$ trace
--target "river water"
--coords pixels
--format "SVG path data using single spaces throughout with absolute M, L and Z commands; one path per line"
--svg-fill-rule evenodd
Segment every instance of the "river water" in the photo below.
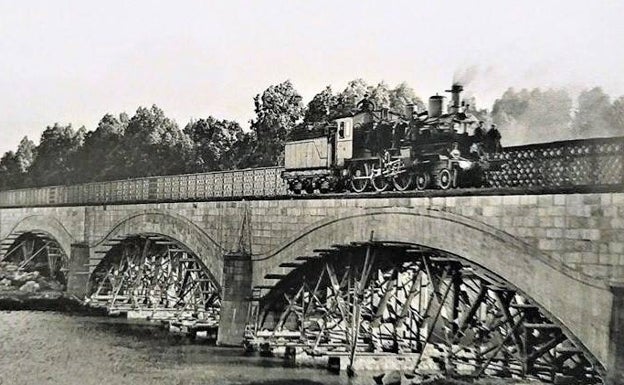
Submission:
M 292 384 L 303 385 L 374 384 L 370 376 L 349 379 L 344 374 L 336 375 L 320 369 L 285 367 L 280 359 L 244 356 L 241 349 L 215 347 L 202 342 L 192 342 L 184 337 L 176 336 L 156 327 L 128 323 L 124 320 L 104 317 L 80 316 L 51 312 L 39 312 L 23 311 L 18 312 L 0 311 L 0 385 L 41 385 L 45 384 L 64 385 L 153 385 L 189 385 L 228 384 L 281 385 Z

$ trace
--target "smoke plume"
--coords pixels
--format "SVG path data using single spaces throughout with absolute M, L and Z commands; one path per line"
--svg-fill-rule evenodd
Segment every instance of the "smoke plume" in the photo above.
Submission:
M 471 82 L 475 80 L 479 74 L 479 69 L 476 65 L 472 65 L 464 68 L 459 69 L 454 72 L 453 79 L 453 84 L 459 84 L 464 86 L 464 87 L 468 86 Z

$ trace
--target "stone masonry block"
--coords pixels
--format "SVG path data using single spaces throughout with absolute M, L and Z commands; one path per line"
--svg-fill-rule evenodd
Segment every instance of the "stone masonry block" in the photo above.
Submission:
M 520 197 L 520 204 L 523 205 L 537 205 L 537 196 L 533 195 L 524 195 Z
M 483 216 L 488 217 L 497 216 L 501 216 L 503 213 L 503 207 L 499 206 L 486 206 L 484 207 L 483 208 Z
M 624 193 L 614 193 L 611 195 L 612 203 L 615 205 L 624 205 Z
M 538 206 L 543 207 L 549 207 L 553 206 L 553 196 L 551 195 L 539 195 L 538 198 Z
M 563 238 L 564 232 L 565 231 L 561 228 L 550 228 L 546 229 L 546 237 L 549 238 Z
M 507 206 L 512 205 L 519 205 L 520 203 L 520 196 L 515 195 L 512 195 L 508 196 L 504 196 L 503 199 L 503 204 Z

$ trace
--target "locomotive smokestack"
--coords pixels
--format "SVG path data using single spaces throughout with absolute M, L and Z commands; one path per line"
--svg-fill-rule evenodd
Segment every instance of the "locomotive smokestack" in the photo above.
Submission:
M 461 93 L 463 90 L 463 86 L 459 84 L 453 84 L 451 88 L 451 90 L 446 90 L 446 92 L 450 92 L 452 94 L 451 103 L 449 107 L 449 113 L 455 113 L 459 112 L 461 104 Z

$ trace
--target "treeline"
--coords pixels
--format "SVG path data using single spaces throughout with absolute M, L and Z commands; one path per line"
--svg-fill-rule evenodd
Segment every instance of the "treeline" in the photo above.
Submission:
M 538 88 L 531 90 L 523 89 L 517 92 L 512 88 L 508 89 L 494 104 L 490 116 L 492 121 L 500 126 L 504 144 L 510 145 L 603 136 L 603 137 L 624 135 L 624 95 L 612 101 L 609 96 L 601 88 L 597 87 L 592 89 L 582 91 L 578 96 L 575 102 L 566 90 L 547 89 L 543 91 Z
M 113 180 L 149 176 L 212 171 L 276 165 L 282 163 L 284 142 L 293 130 L 321 123 L 337 115 L 350 112 L 367 93 L 377 106 L 401 109 L 408 103 L 423 104 L 411 88 L 404 83 L 392 88 L 383 82 L 375 86 L 369 85 L 360 78 L 349 83 L 342 92 L 334 93 L 330 87 L 325 88 L 306 105 L 290 81 L 271 86 L 254 97 L 255 117 L 250 123 L 251 130 L 244 131 L 238 122 L 209 117 L 191 121 L 182 128 L 158 107 L 139 107 L 132 117 L 125 113 L 104 115 L 93 131 L 56 124 L 45 128 L 38 145 L 25 136 L 16 150 L 5 153 L 0 160 L 0 189 L 7 189 Z
M 393 87 L 383 82 L 373 86 L 360 79 L 350 81 L 343 91 L 335 93 L 329 86 L 320 92 L 306 105 L 290 81 L 271 86 L 254 97 L 255 116 L 250 123 L 250 130 L 245 131 L 237 122 L 209 117 L 190 121 L 182 129 L 158 107 L 139 107 L 132 117 L 125 113 L 104 115 L 93 131 L 56 124 L 45 129 L 37 146 L 25 136 L 16 150 L 5 153 L 0 160 L 0 189 L 7 189 L 113 180 L 149 176 L 213 171 L 277 165 L 283 163 L 283 144 L 291 134 L 319 126 L 337 116 L 354 112 L 357 104 L 366 95 L 378 108 L 385 107 L 402 112 L 407 104 L 414 104 L 420 109 L 424 108 L 423 102 L 406 82 Z M 580 93 L 576 105 L 565 90 L 507 90 L 494 104 L 491 111 L 477 107 L 474 98 L 466 98 L 473 112 L 479 119 L 498 124 L 506 145 L 585 137 L 624 135 L 624 96 L 612 101 L 599 87 Z

